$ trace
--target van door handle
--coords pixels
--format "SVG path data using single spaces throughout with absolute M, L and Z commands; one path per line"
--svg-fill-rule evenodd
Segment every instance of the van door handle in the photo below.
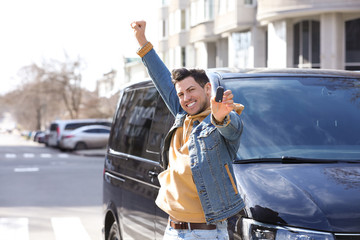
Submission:
M 157 177 L 158 175 L 159 174 L 153 171 L 149 171 L 148 174 L 149 177 L 154 178 L 152 177 Z

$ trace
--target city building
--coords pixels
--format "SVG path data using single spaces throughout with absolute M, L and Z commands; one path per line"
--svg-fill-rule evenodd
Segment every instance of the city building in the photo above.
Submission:
M 138 57 L 136 58 L 125 58 L 124 61 L 125 62 L 124 67 L 124 83 L 132 82 L 137 81 L 144 80 L 144 79 L 149 77 L 145 67 L 140 58 Z
M 99 97 L 104 97 L 109 98 L 114 95 L 117 94 L 121 86 L 130 82 L 134 82 L 143 80 L 149 77 L 145 67 L 142 62 L 140 58 L 124 58 L 119 67 L 115 71 L 114 69 L 109 72 L 104 74 L 101 78 L 97 80 L 96 85 L 96 90 Z
M 102 78 L 98 79 L 96 83 L 96 87 L 97 95 L 101 97 L 110 97 L 113 91 L 114 88 L 115 90 L 115 85 L 116 81 L 115 80 L 117 75 L 117 71 L 113 69 L 110 72 L 103 74 Z
M 337 69 L 360 70 L 360 0 L 354 0 L 261 0 L 163 0 L 159 13 L 159 42 L 157 48 L 159 54 L 170 69 L 180 67 L 197 67 L 201 68 L 226 67 L 246 68 L 261 67 L 282 68 L 286 67 L 305 68 L 320 68 Z

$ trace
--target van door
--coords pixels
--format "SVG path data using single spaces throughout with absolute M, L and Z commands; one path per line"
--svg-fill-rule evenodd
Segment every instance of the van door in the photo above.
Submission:
M 168 132 L 173 124 L 174 120 L 174 116 L 170 112 L 161 97 L 159 96 L 157 103 L 155 114 L 153 119 L 149 136 L 148 141 L 147 151 L 156 154 L 158 162 L 160 162 L 161 147 L 163 143 L 165 137 Z M 155 239 L 163 239 L 164 231 L 167 225 L 168 221 L 168 215 L 156 206 L 156 210 L 155 229 L 156 227 L 155 235 Z M 153 169 L 154 177 L 153 182 L 156 186 L 160 186 L 157 176 L 160 172 L 162 170 L 159 165 L 159 167 Z
M 118 196 L 121 195 L 121 200 L 113 198 L 116 202 L 121 232 L 123 239 L 155 239 L 155 200 L 159 187 L 154 182 L 154 176 L 153 171 L 159 168 L 156 154 L 147 151 L 147 141 L 158 98 L 157 90 L 153 87 L 147 87 L 132 89 L 126 91 L 123 96 L 116 117 L 109 142 L 109 151 L 108 160 L 113 168 L 110 173 L 115 177 L 122 180 L 117 182 L 116 188 L 119 188 Z

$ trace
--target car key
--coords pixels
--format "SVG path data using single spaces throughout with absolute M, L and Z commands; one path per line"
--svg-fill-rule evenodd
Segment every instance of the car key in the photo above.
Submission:
M 216 91 L 215 101 L 218 102 L 222 102 L 224 92 L 224 88 L 221 86 L 219 86 Z

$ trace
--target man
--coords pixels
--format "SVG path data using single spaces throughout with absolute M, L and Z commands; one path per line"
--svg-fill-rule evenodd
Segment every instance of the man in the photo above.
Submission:
M 244 203 L 238 193 L 232 167 L 232 161 L 235 157 L 239 146 L 243 126 L 239 115 L 244 107 L 239 104 L 234 104 L 232 91 L 228 90 L 224 92 L 222 102 L 216 102 L 214 97 L 211 97 L 211 85 L 205 71 L 193 69 L 175 69 L 171 74 L 154 50 L 151 43 L 147 41 L 145 34 L 146 22 L 138 21 L 131 24 L 140 47 L 137 53 L 142 59 L 157 89 L 175 118 L 175 122 L 164 141 L 164 146 L 162 158 L 162 165 L 165 170 L 158 176 L 161 187 L 155 203 L 169 215 L 169 223 L 165 232 L 164 239 L 196 239 L 200 238 L 207 239 L 228 239 L 227 224 L 226 219 L 234 215 L 244 207 Z

